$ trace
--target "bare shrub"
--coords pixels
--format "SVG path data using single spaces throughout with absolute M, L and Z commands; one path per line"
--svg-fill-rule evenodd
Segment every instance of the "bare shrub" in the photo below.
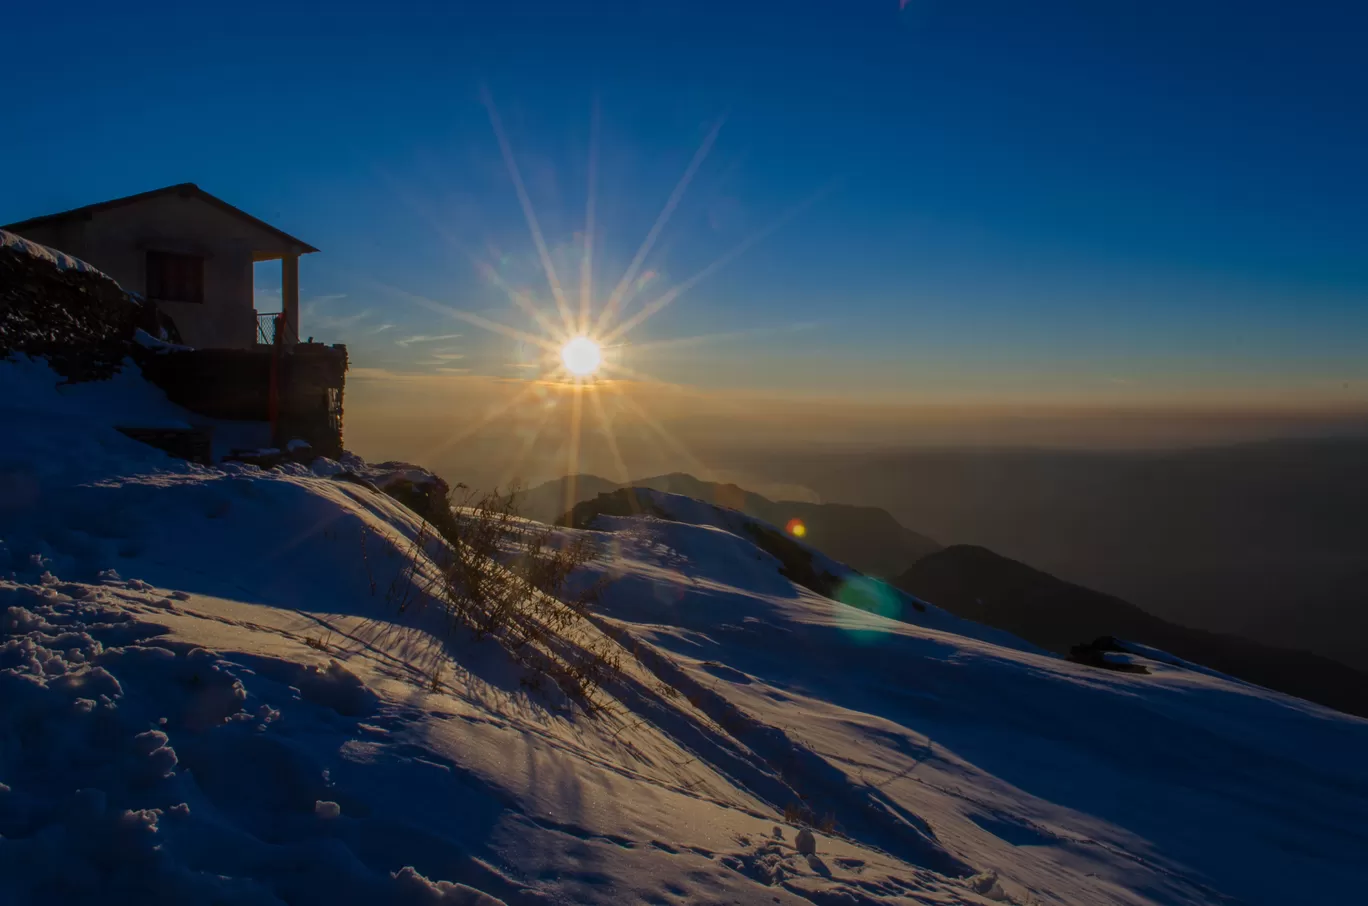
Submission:
M 305 644 L 314 649 L 325 653 L 330 651 L 331 647 L 331 631 L 329 631 L 325 637 L 309 635 L 304 638 Z
M 839 826 L 835 813 L 830 811 L 820 816 L 815 813 L 811 807 L 802 802 L 794 801 L 784 807 L 783 816 L 786 823 L 796 827 L 810 827 L 815 828 L 826 834 L 831 835 L 836 833 Z
M 524 666 L 551 679 L 567 694 L 592 711 L 599 709 L 593 692 L 607 680 L 621 673 L 621 647 L 611 639 L 591 630 L 586 616 L 604 588 L 602 580 L 576 591 L 570 587 L 573 574 L 598 556 L 589 538 L 567 538 L 551 527 L 522 520 L 517 515 L 516 488 L 479 494 L 458 483 L 445 500 L 435 502 L 419 513 L 425 521 L 410 549 L 407 568 L 400 572 L 385 598 L 401 612 L 416 604 L 438 603 L 448 619 L 449 630 L 467 629 L 477 640 L 494 637 Z M 437 565 L 437 575 L 422 576 L 416 566 L 425 555 Z M 433 544 L 439 535 L 447 544 Z
M 601 583 L 572 594 L 568 583 L 573 573 L 596 558 L 595 546 L 585 537 L 567 540 L 551 527 L 519 520 L 516 510 L 516 489 L 506 495 L 495 491 L 478 496 L 458 485 L 450 502 L 453 518 L 445 534 L 452 547 L 451 562 L 444 567 L 446 597 L 479 637 L 497 634 L 505 644 L 515 649 L 532 642 L 544 642 L 584 617 L 601 592 Z M 465 499 L 457 500 L 454 495 L 463 490 Z

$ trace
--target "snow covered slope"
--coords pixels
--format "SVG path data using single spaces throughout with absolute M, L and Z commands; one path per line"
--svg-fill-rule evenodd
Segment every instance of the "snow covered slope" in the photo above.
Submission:
M 0 901 L 6 903 L 711 903 L 1353 903 L 1368 882 L 1368 723 L 1191 668 L 1146 659 L 1151 675 L 1112 673 L 1063 662 L 1012 638 L 929 607 L 897 622 L 796 586 L 731 513 L 679 498 L 657 497 L 660 516 L 602 517 L 587 531 L 603 555 L 580 579 L 613 578 L 592 625 L 576 627 L 566 646 L 611 637 L 624 648 L 623 674 L 603 689 L 606 711 L 592 716 L 515 664 L 497 644 L 445 633 L 436 609 L 397 607 L 434 566 L 415 542 L 421 528 L 411 512 L 365 486 L 328 477 L 338 467 L 208 468 L 177 462 L 112 430 L 122 419 L 187 419 L 128 370 L 108 382 L 63 386 L 41 363 L 0 361 Z M 862 604 L 892 593 L 822 562 Z

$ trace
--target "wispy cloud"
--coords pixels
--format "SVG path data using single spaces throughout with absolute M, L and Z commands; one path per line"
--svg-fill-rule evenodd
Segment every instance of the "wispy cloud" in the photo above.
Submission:
M 311 328 L 318 328 L 341 331 L 350 330 L 357 327 L 373 314 L 372 310 L 368 309 L 341 317 L 336 317 L 320 313 L 316 311 L 306 311 L 302 313 L 301 322 Z
M 394 380 L 406 377 L 403 373 L 384 368 L 359 366 L 349 368 L 347 375 L 348 381 Z
M 460 338 L 463 334 L 457 333 L 452 334 L 430 335 L 415 335 L 399 339 L 395 341 L 396 345 L 403 347 L 407 347 L 419 343 L 433 342 L 449 340 Z
M 301 324 L 310 331 L 350 331 L 358 328 L 374 315 L 374 309 L 365 309 L 340 316 L 329 313 L 334 304 L 347 298 L 346 294 L 327 294 L 308 298 L 301 303 Z M 278 289 L 274 295 L 279 296 Z
M 465 354 L 452 350 L 437 350 L 428 353 L 416 364 L 423 367 L 447 365 L 460 360 L 466 358 Z
M 443 375 L 455 375 L 470 374 L 470 369 L 447 365 L 442 365 L 437 367 L 407 368 L 399 369 L 380 367 L 360 367 L 348 369 L 348 382 L 392 382 L 415 383 L 431 382 Z M 482 379 L 474 374 L 473 379 Z
M 371 330 L 371 334 L 377 334 L 389 330 L 395 326 L 391 323 L 385 323 L 377 326 Z

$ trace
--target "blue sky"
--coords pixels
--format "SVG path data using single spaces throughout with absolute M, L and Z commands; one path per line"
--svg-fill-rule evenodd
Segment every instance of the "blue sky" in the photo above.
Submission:
M 320 247 L 301 267 L 307 333 L 350 343 L 357 368 L 496 376 L 518 374 L 513 342 L 414 302 L 413 295 L 527 328 L 529 322 L 469 263 L 468 249 L 550 310 L 552 301 L 481 95 L 492 95 L 563 282 L 578 288 L 593 110 L 599 110 L 594 297 L 606 298 L 705 136 L 720 121 L 722 130 L 643 267 L 656 275 L 638 305 L 779 221 L 781 225 L 634 331 L 623 354 L 640 372 L 702 388 L 883 400 L 1303 401 L 1312 406 L 1368 403 L 1368 53 L 1368 10 L 1354 3 L 955 0 L 688 3 L 665 0 L 594 5 L 557 3 L 67 4 L 60 19 L 36 3 L 9 10 L 0 46 L 11 80 L 1 132 L 0 221 L 12 220 L 188 180 Z M 639 345 L 704 335 L 726 336 L 657 349 Z

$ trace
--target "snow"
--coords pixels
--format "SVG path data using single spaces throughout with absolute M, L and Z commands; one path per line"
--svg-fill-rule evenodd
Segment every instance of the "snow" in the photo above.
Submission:
M 407 464 L 367 465 L 354 457 L 272 469 L 180 463 L 113 430 L 134 419 L 191 420 L 129 369 L 107 382 L 64 386 L 40 361 L 0 361 L 0 370 L 0 882 L 0 902 L 532 904 L 608 903 L 1266 904 L 1352 902 L 1368 881 L 1368 722 L 1132 648 L 1150 675 L 1098 670 L 1055 658 L 1015 638 L 899 596 L 825 559 L 815 561 L 879 613 L 853 608 L 789 581 L 731 511 L 663 494 L 655 501 L 668 518 L 605 517 L 583 532 L 603 553 L 577 580 L 613 579 L 592 622 L 567 632 L 566 646 L 610 637 L 623 647 L 623 675 L 604 689 L 606 711 L 592 716 L 552 687 L 539 690 L 497 643 L 447 633 L 435 608 L 400 607 L 435 569 L 414 514 L 373 488 L 390 480 L 432 480 Z
M 26 481 L 55 469 L 69 476 L 69 469 L 78 463 L 115 461 L 137 469 L 159 462 L 164 469 L 188 469 L 187 465 L 168 459 L 165 454 L 122 435 L 112 436 L 109 427 L 118 426 L 146 428 L 204 426 L 212 429 L 214 456 L 219 459 L 235 449 L 268 446 L 270 424 L 205 418 L 169 403 L 161 390 L 143 380 L 136 366 L 126 360 L 123 369 L 108 380 L 68 384 L 42 361 L 21 357 L 0 363 L 5 379 L 0 386 L 8 397 L 0 402 L 0 417 L 7 441 L 11 436 L 25 439 L 25 447 L 0 445 L 0 475 L 26 475 Z M 97 466 L 88 473 L 97 477 L 105 474 Z M 47 455 L 37 454 L 41 447 Z
M 49 262 L 61 270 L 74 270 L 99 276 L 112 281 L 110 277 L 87 263 L 64 252 L 41 245 L 4 230 L 0 230 L 0 247 Z
M 134 334 L 134 342 L 147 349 L 155 351 L 160 354 L 176 351 L 193 351 L 193 347 L 173 343 L 154 337 L 139 327 Z

